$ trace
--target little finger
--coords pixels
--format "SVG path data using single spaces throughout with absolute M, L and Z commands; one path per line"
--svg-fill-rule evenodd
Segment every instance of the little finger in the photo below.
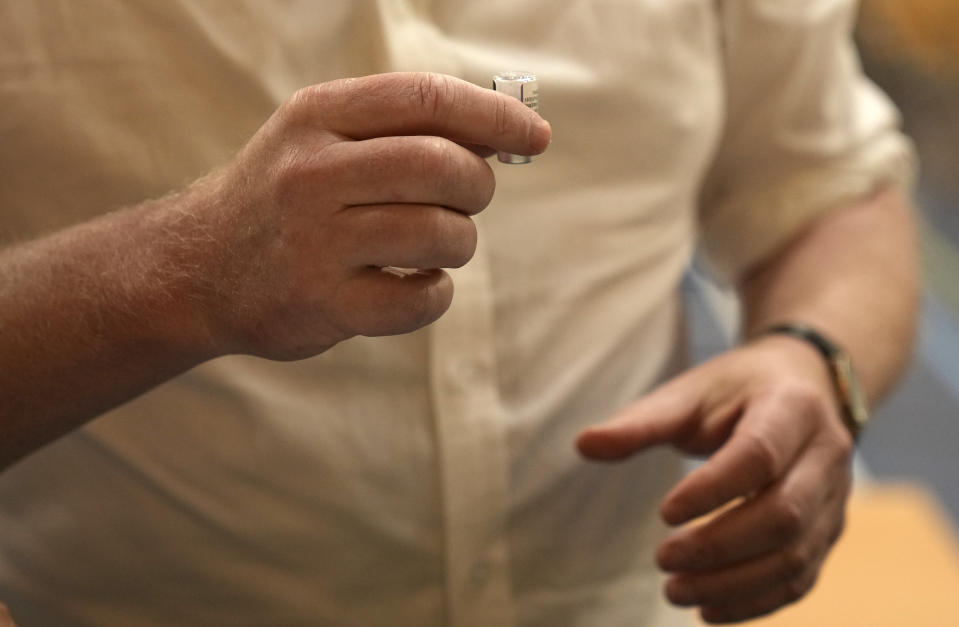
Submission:
M 334 315 L 334 323 L 348 335 L 379 336 L 394 335 L 412 332 L 435 321 L 449 308 L 453 294 L 452 278 L 442 270 L 427 270 L 406 274 L 397 273 L 378 268 L 366 268 L 359 271 L 340 286 L 335 297 L 337 309 Z
M 794 589 L 798 583 L 814 578 L 826 555 L 827 543 L 810 540 L 799 542 L 783 550 L 768 554 L 725 568 L 707 572 L 681 573 L 670 578 L 666 584 L 666 594 L 670 601 L 680 605 L 720 606 L 745 602 L 753 598 L 766 596 L 776 589 Z
M 700 613 L 703 620 L 708 623 L 713 624 L 735 623 L 760 617 L 769 614 L 801 599 L 813 588 L 818 577 L 820 565 L 816 565 L 782 585 L 768 589 L 759 595 L 715 605 L 704 604 L 701 608 Z

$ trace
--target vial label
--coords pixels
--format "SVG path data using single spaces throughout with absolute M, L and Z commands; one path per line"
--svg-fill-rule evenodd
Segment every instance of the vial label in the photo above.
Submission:
M 493 77 L 493 89 L 504 93 L 519 100 L 534 111 L 539 112 L 538 84 L 536 76 L 528 72 L 521 72 L 511 71 L 498 74 Z M 500 162 L 511 164 L 523 164 L 532 162 L 532 158 L 528 156 L 516 155 L 509 153 L 501 152 L 497 155 Z
M 522 100 L 525 105 L 537 112 L 539 111 L 538 88 L 538 84 L 534 82 L 522 88 Z

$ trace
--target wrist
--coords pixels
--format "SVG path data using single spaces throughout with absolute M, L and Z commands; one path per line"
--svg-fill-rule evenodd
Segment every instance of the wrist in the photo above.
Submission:
M 5 375 L 0 391 L 9 402 L 3 408 L 8 421 L 0 451 L 0 468 L 53 438 L 214 356 L 202 316 L 198 315 L 182 268 L 175 267 L 166 255 L 172 235 L 164 227 L 161 200 L 108 214 L 98 219 L 0 251 L 0 327 L 16 331 L 0 335 L 0 369 Z
M 749 345 L 761 349 L 767 354 L 773 355 L 770 368 L 775 368 L 777 372 L 787 372 L 792 376 L 825 390 L 831 400 L 832 388 L 830 372 L 828 366 L 816 349 L 808 343 L 798 338 L 785 335 L 764 333 L 750 340 Z
M 788 339 L 804 344 L 810 350 L 818 354 L 820 361 L 826 369 L 842 421 L 854 440 L 858 439 L 869 418 L 869 412 L 865 395 L 859 383 L 850 357 L 841 346 L 820 332 L 808 326 L 797 323 L 781 323 L 767 328 L 763 333 L 763 337 Z
M 198 186 L 135 207 L 125 219 L 130 221 L 127 232 L 135 234 L 129 238 L 131 265 L 130 287 L 127 292 L 144 330 L 153 340 L 166 348 L 172 358 L 190 367 L 228 352 L 218 328 L 216 310 L 222 299 L 218 294 L 217 280 L 210 270 L 215 264 L 217 242 L 199 218 L 199 210 L 211 201 L 209 193 Z

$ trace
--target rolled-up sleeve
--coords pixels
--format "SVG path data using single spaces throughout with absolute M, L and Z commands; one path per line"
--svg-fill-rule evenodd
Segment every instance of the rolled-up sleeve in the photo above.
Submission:
M 916 166 L 912 143 L 899 131 L 899 114 L 884 94 L 864 76 L 851 35 L 858 3 L 850 0 L 721 0 L 726 100 L 726 123 L 723 138 L 701 192 L 700 215 L 702 248 L 710 265 L 725 279 L 733 282 L 770 256 L 822 213 L 847 205 L 886 185 L 911 188 Z

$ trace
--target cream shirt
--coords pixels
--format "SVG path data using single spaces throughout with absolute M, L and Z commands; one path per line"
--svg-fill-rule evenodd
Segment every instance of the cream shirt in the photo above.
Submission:
M 664 530 L 656 515 L 659 500 L 681 473 L 681 462 L 668 451 L 649 452 L 617 466 L 586 463 L 572 450 L 574 434 L 647 391 L 679 367 L 683 331 L 677 285 L 699 242 L 721 275 L 732 278 L 765 257 L 807 221 L 886 182 L 906 183 L 911 171 L 909 144 L 898 134 L 896 112 L 861 75 L 848 35 L 855 5 L 849 0 L 468 0 L 106 1 L 5 0 L 0 6 L 0 238 L 5 242 L 32 237 L 176 189 L 227 160 L 284 99 L 303 84 L 398 69 L 445 72 L 485 86 L 500 69 L 532 70 L 540 77 L 541 111 L 555 129 L 550 151 L 527 166 L 494 165 L 498 188 L 492 205 L 477 218 L 480 237 L 475 259 L 454 274 L 457 295 L 442 320 L 406 337 L 352 339 L 313 359 L 281 364 L 238 355 L 204 364 L 47 447 L 0 476 L 0 594 L 23 626 L 114 625 L 669 625 L 687 616 L 665 607 L 651 553 Z

